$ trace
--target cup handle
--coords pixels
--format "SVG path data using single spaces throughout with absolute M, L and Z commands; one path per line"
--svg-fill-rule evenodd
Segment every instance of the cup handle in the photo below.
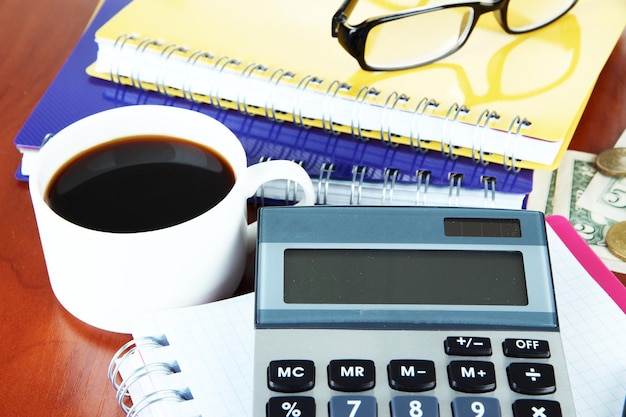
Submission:
M 252 197 L 257 191 L 259 187 L 265 183 L 275 180 L 290 180 L 295 182 L 303 189 L 304 197 L 294 205 L 314 205 L 316 200 L 316 195 L 314 187 L 310 177 L 306 171 L 299 165 L 294 162 L 286 160 L 272 160 L 255 164 L 247 167 L 245 184 L 246 188 L 245 192 L 247 197 Z M 256 221 L 248 225 L 247 230 L 247 243 L 248 253 L 256 247 L 257 229 Z

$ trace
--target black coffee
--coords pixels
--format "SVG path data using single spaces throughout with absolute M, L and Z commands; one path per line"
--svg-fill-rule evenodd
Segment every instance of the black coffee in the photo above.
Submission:
M 47 204 L 60 216 L 73 223 L 91 229 L 110 232 L 138 232 L 154 230 L 176 225 L 198 216 L 214 207 L 229 193 L 235 182 L 234 171 L 222 156 L 209 149 L 181 139 L 159 136 L 142 136 L 125 138 L 90 149 L 71 160 L 55 174 L 46 193 Z

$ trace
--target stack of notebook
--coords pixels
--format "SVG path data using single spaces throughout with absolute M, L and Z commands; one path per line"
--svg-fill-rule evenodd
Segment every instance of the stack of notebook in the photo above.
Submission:
M 302 163 L 318 186 L 319 204 L 414 204 L 479 206 L 521 208 L 532 188 L 532 168 L 555 168 L 569 142 L 596 79 L 624 25 L 625 5 L 619 0 L 607 0 L 600 5 L 582 0 L 569 14 L 543 30 L 520 36 L 505 35 L 496 27 L 492 16 L 483 16 L 467 44 L 451 58 L 414 70 L 385 73 L 364 72 L 330 35 L 330 20 L 338 4 L 329 0 L 297 6 L 287 0 L 262 3 L 245 0 L 236 3 L 192 0 L 106 0 L 69 58 L 14 142 L 24 156 L 17 178 L 26 179 L 42 142 L 65 126 L 92 113 L 119 106 L 147 103 L 180 106 L 206 113 L 227 125 L 242 140 L 250 164 L 269 159 L 291 159 Z M 283 183 L 271 184 L 259 191 L 259 197 L 277 200 L 297 198 L 298 191 Z M 596 31 L 600 21 L 604 31 Z

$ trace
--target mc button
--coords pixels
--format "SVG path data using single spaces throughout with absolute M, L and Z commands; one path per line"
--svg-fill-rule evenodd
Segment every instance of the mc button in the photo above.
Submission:
M 307 360 L 278 360 L 276 361 L 271 361 L 267 369 L 268 385 L 270 390 L 278 392 L 291 393 L 307 391 L 314 387 L 315 375 L 315 369 L 313 361 Z

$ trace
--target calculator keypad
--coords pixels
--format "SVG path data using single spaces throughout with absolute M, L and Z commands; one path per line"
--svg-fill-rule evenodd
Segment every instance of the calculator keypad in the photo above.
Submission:
M 438 360 L 415 358 L 392 358 L 382 362 L 370 359 L 334 358 L 321 362 L 308 359 L 275 359 L 267 363 L 267 387 L 270 393 L 265 405 L 266 417 L 447 417 L 563 417 L 561 404 L 553 394 L 557 392 L 557 372 L 552 362 L 548 360 L 552 355 L 549 341 L 530 338 L 500 339 L 501 349 L 492 349 L 492 337 L 462 336 L 455 335 L 440 338 Z M 558 344 L 558 338 L 551 341 Z M 385 392 L 382 400 L 380 392 Z

